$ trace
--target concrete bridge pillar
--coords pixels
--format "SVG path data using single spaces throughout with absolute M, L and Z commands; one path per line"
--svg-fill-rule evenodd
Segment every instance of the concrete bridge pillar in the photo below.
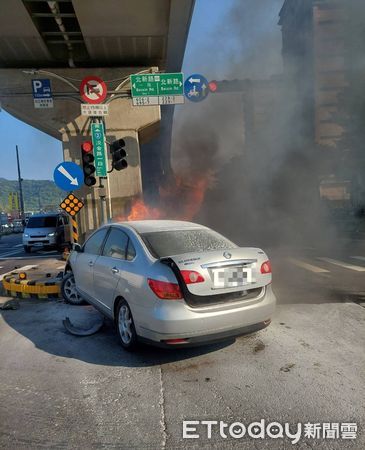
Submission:
M 106 140 L 110 143 L 122 137 L 126 143 L 125 147 L 127 154 L 128 167 L 121 171 L 114 171 L 108 175 L 108 180 L 102 179 L 104 188 L 100 189 L 98 183 L 92 187 L 85 187 L 75 192 L 85 203 L 85 207 L 79 215 L 80 225 L 83 237 L 102 224 L 103 220 L 123 218 L 128 213 L 132 201 L 142 195 L 142 182 L 140 156 L 140 144 L 151 139 L 158 133 L 160 118 L 160 107 L 133 107 L 130 99 L 116 99 L 109 104 L 109 114 L 105 119 Z M 64 157 L 66 161 L 73 161 L 82 166 L 81 155 L 81 145 L 83 141 L 91 139 L 90 132 L 91 118 L 79 116 L 61 129 Z M 107 154 L 109 171 L 111 168 L 111 157 L 108 149 Z M 105 203 L 104 214 L 102 208 L 102 201 L 100 197 L 105 195 Z
M 0 69 L 0 86 L 7 86 L 0 90 L 0 96 L 2 107 L 14 116 L 56 138 L 62 141 L 65 160 L 81 164 L 81 142 L 90 139 L 90 117 L 81 116 L 80 99 L 77 87 L 86 75 L 96 75 L 107 81 L 109 91 L 116 89 L 122 79 L 127 79 L 130 74 L 144 70 L 157 71 L 158 67 L 123 67 L 125 68 L 61 69 L 53 68 L 45 73 L 30 75 L 19 69 Z M 109 104 L 109 115 L 105 117 L 105 126 L 107 141 L 111 142 L 120 138 L 125 139 L 128 164 L 128 168 L 119 172 L 115 171 L 109 175 L 109 184 L 105 183 L 107 196 L 106 204 L 108 216 L 114 218 L 125 215 L 128 211 L 131 201 L 142 194 L 142 182 L 140 158 L 140 145 L 145 144 L 158 135 L 159 131 L 161 115 L 159 106 L 134 107 L 130 98 L 114 98 Z M 82 233 L 87 234 L 102 224 L 102 215 L 99 189 L 96 184 L 93 188 L 84 187 L 74 193 L 85 200 L 85 207 L 79 215 Z M 54 107 L 50 109 L 35 109 L 31 92 L 31 78 L 51 78 L 54 98 Z M 65 80 L 73 80 L 74 86 L 65 83 Z

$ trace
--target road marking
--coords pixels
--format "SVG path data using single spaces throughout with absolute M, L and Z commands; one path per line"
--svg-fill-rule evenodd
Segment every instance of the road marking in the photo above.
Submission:
M 13 247 L 23 247 L 23 244 L 18 244 Z
M 59 256 L 57 255 L 47 255 L 29 256 L 22 256 L 9 258 L 5 257 L 2 257 L 2 255 L 0 255 L 0 261 L 5 260 L 3 261 L 14 260 L 29 260 L 45 258 L 46 259 L 55 259 L 51 256 Z
M 361 272 L 365 272 L 365 267 L 358 266 L 351 264 L 345 263 L 345 262 L 329 258 L 319 257 L 317 259 L 327 262 L 334 265 L 342 267 L 347 269 L 356 271 Z
M 57 267 L 56 270 L 63 270 L 65 267 L 65 265 L 64 265 Z
M 5 253 L 1 253 L 0 256 L 0 258 L 8 257 L 14 255 L 21 253 L 22 253 L 19 249 L 18 251 L 14 251 Z
M 6 275 L 10 274 L 15 271 L 18 272 L 28 270 L 33 268 L 37 268 L 39 266 L 33 265 L 28 265 L 21 267 L 0 275 L 0 283 Z
M 36 265 L 26 265 L 19 269 L 15 269 L 18 270 L 24 270 L 22 271 L 28 270 L 39 267 Z
M 362 261 L 365 261 L 365 257 L 363 256 L 350 256 L 350 258 Z
M 295 265 L 315 273 L 329 273 L 329 271 L 325 269 L 309 264 L 299 260 L 293 258 L 289 258 L 289 261 Z

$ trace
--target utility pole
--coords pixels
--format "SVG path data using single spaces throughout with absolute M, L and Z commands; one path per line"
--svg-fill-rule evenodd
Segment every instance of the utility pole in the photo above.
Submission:
M 20 206 L 20 217 L 23 221 L 24 219 L 24 204 L 23 195 L 22 184 L 23 178 L 22 180 L 21 175 L 19 159 L 18 145 L 16 145 L 16 154 L 17 160 L 18 180 L 19 186 Z
M 38 190 L 38 206 L 39 212 L 41 212 L 41 208 L 42 210 L 41 206 L 40 191 L 41 187 L 39 187 Z

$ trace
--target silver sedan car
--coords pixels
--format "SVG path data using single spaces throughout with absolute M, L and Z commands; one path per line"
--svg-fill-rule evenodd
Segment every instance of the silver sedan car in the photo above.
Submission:
M 191 346 L 252 332 L 265 328 L 270 322 L 276 303 L 271 284 L 272 279 L 270 262 L 263 250 L 256 248 L 241 248 L 223 236 L 204 226 L 183 221 L 146 220 L 111 224 L 103 226 L 93 233 L 82 247 L 76 246 L 68 260 L 62 287 L 62 292 L 67 302 L 77 304 L 85 300 L 114 321 L 123 347 L 130 350 L 134 349 L 139 340 L 161 346 Z

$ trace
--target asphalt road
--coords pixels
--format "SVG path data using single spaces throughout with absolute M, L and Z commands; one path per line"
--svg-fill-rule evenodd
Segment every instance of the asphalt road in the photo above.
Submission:
M 233 448 L 294 448 L 288 438 L 264 439 L 222 437 L 213 425 L 212 438 L 208 439 L 206 427 L 197 424 L 198 439 L 182 439 L 183 420 L 213 420 L 227 423 L 240 422 L 247 426 L 254 421 L 289 423 L 294 427 L 299 423 L 358 423 L 357 440 L 301 438 L 296 448 L 365 449 L 365 388 L 363 378 L 365 371 L 365 299 L 365 242 L 349 241 L 330 248 L 267 249 L 273 262 L 274 286 L 279 305 L 270 327 L 254 335 L 229 340 L 219 344 L 191 349 L 166 351 L 144 346 L 137 354 L 126 353 L 121 349 L 111 323 L 107 321 L 103 330 L 94 336 L 80 338 L 66 334 L 61 321 L 67 314 L 75 324 L 85 325 L 96 318 L 91 307 L 74 307 L 53 301 L 24 301 L 16 311 L 3 311 L 0 320 L 0 446 L 7 449 L 32 448 L 122 449 Z
M 22 244 L 22 233 L 18 234 L 4 235 L 0 237 L 0 279 L 2 274 L 9 272 L 16 268 L 30 265 L 49 258 L 56 258 L 61 255 L 56 250 L 45 250 L 41 249 L 37 250 L 32 249 L 32 253 L 25 253 Z

